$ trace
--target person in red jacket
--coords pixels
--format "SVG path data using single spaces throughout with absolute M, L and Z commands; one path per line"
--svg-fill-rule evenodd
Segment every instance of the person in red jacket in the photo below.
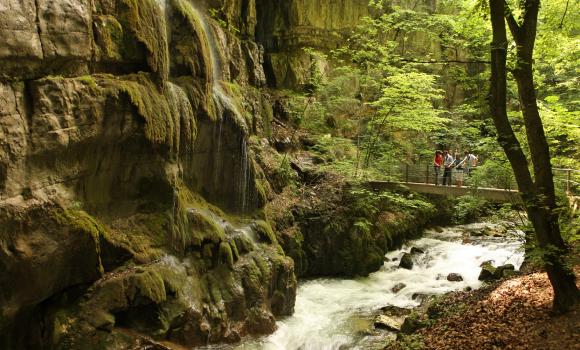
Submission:
M 441 167 L 443 163 L 443 155 L 441 151 L 439 150 L 438 149 L 435 153 L 433 164 L 435 172 L 435 185 L 438 185 L 438 180 L 440 172 Z

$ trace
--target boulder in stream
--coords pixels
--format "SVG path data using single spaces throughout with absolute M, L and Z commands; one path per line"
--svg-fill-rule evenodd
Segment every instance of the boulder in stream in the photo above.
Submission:
M 478 280 L 483 281 L 492 281 L 496 279 L 495 275 L 496 269 L 491 263 L 487 262 L 480 267 L 482 268 L 478 278 Z
M 463 281 L 463 277 L 459 274 L 457 273 L 451 273 L 447 276 L 447 280 L 453 282 L 459 282 Z
M 411 254 L 423 254 L 426 252 L 422 249 L 417 247 L 412 247 L 410 251 Z
M 391 288 L 391 291 L 396 294 L 397 293 L 406 287 L 406 284 L 402 283 L 397 283 L 396 285 Z
M 412 258 L 412 254 L 408 253 L 405 253 L 402 257 L 399 266 L 401 268 L 403 268 L 411 270 L 413 267 L 414 263 Z
M 504 265 L 499 266 L 495 269 L 494 276 L 497 280 L 498 279 L 511 276 L 515 273 L 515 269 L 514 265 L 510 264 L 506 264 Z

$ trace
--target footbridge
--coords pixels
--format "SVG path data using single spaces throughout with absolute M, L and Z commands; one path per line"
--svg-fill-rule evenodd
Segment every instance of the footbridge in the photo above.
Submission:
M 516 202 L 521 199 L 519 190 L 512 176 L 497 176 L 492 179 L 478 174 L 479 169 L 475 168 L 469 174 L 452 170 L 450 184 L 442 185 L 442 174 L 436 177 L 431 164 L 411 165 L 404 164 L 396 168 L 389 174 L 391 179 L 383 181 L 368 181 L 367 185 L 374 190 L 399 189 L 404 188 L 414 192 L 437 195 L 457 197 L 471 195 L 497 202 Z M 580 170 L 565 168 L 553 168 L 556 190 L 560 193 L 565 193 L 569 201 L 570 206 L 575 212 L 580 210 Z
M 368 186 L 375 190 L 384 190 L 389 189 L 391 190 L 405 188 L 412 192 L 457 197 L 464 196 L 469 194 L 484 198 L 491 201 L 502 202 L 510 202 L 520 199 L 520 194 L 518 190 L 492 188 L 447 186 L 423 183 L 388 181 L 369 181 Z

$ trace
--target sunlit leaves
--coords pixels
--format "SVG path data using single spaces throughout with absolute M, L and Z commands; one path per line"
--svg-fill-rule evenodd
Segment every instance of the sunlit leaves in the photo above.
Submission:
M 449 119 L 440 117 L 441 111 L 433 108 L 433 102 L 442 98 L 443 90 L 436 88 L 436 76 L 419 72 L 403 72 L 385 78 L 385 86 L 382 91 L 382 96 L 375 102 L 371 104 L 377 108 L 379 116 L 383 117 L 388 119 L 387 123 L 393 128 L 402 130 L 429 131 L 443 126 Z M 381 122 L 381 117 L 373 122 L 376 124 Z

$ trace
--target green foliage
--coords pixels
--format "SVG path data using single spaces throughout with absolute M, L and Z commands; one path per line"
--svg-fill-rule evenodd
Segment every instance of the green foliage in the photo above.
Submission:
M 488 202 L 485 200 L 475 195 L 469 195 L 458 198 L 458 199 L 453 208 L 452 218 L 452 222 L 456 224 L 460 224 L 465 223 L 474 222 L 486 215 L 488 212 Z
M 421 350 L 425 349 L 425 347 L 423 339 L 421 335 L 419 334 L 410 334 L 408 335 L 401 335 L 400 340 L 398 337 L 397 342 L 399 347 L 403 350 Z
M 384 192 L 377 192 L 363 188 L 355 187 L 350 190 L 351 202 L 351 206 L 354 216 L 364 218 L 373 217 L 381 211 L 386 210 L 402 213 L 409 212 L 413 212 L 417 210 L 426 211 L 432 209 L 433 205 L 421 197 L 411 194 L 405 195 L 400 193 L 383 191 Z

